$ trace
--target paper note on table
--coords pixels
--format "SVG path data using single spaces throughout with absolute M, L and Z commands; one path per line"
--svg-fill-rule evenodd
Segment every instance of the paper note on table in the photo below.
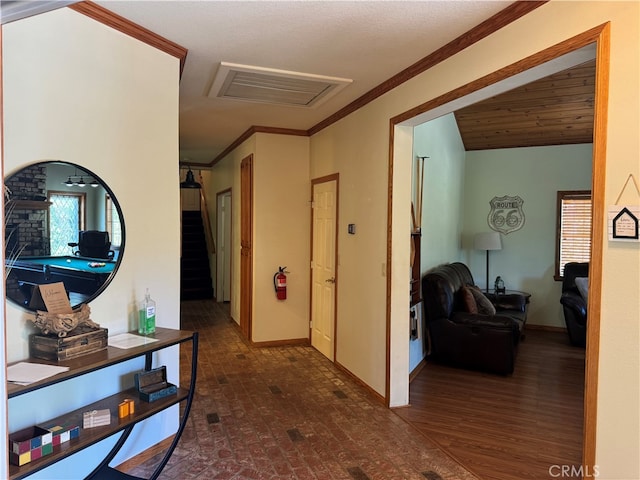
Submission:
M 158 341 L 157 339 L 139 335 L 129 333 L 125 333 L 109 337 L 108 342 L 109 346 L 124 349 L 132 348 L 143 345 Z
M 27 385 L 52 376 L 65 371 L 69 370 L 69 367 L 58 366 L 25 362 L 21 362 L 7 367 L 7 380 L 12 383 L 23 385 Z

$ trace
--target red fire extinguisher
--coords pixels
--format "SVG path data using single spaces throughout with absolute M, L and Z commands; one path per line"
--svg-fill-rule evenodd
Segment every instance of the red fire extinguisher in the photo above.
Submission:
M 276 296 L 278 300 L 285 300 L 287 293 L 287 278 L 285 272 L 286 267 L 279 267 L 279 270 L 274 275 L 273 279 Z

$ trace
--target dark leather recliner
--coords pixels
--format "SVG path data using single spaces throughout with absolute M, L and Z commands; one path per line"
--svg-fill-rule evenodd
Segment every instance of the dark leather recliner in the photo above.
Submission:
M 78 248 L 78 250 L 73 252 L 74 255 L 84 257 L 100 259 L 113 259 L 114 255 L 114 251 L 112 250 L 108 232 L 104 231 L 99 231 L 92 230 L 88 231 L 79 231 L 79 239 L 77 243 L 68 243 L 69 246 Z
M 455 262 L 438 266 L 427 272 L 421 281 L 425 319 L 430 346 L 429 357 L 435 361 L 467 368 L 501 374 L 511 374 L 514 369 L 516 354 L 526 320 L 528 305 L 525 297 L 521 295 L 501 295 L 501 301 L 496 303 L 496 314 L 470 313 L 463 303 L 460 292 L 463 286 L 474 286 L 472 274 L 464 263 Z
M 570 262 L 565 265 L 563 277 L 562 292 L 560 300 L 563 307 L 565 321 L 570 342 L 573 346 L 586 347 L 587 306 L 587 302 L 580 292 L 576 284 L 576 277 L 583 277 L 588 278 L 589 268 L 589 262 Z

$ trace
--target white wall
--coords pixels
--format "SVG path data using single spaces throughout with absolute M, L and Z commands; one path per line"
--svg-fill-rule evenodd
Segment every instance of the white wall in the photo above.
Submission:
M 179 60 L 69 9 L 60 9 L 3 26 L 4 122 L 4 175 L 10 174 L 28 164 L 42 160 L 57 159 L 85 166 L 101 177 L 112 189 L 123 210 L 126 233 L 126 243 L 122 263 L 113 281 L 101 296 L 91 303 L 92 319 L 108 329 L 110 335 L 127 331 L 134 326 L 135 303 L 148 287 L 157 304 L 157 325 L 164 327 L 179 328 L 179 255 L 178 117 Z M 75 380 L 65 388 L 58 386 L 9 401 L 9 431 L 43 421 L 119 390 L 122 375 L 134 368 L 141 368 L 140 362 L 129 362 L 104 372 L 98 372 Z M 129 445 L 116 459 L 116 463 L 160 441 L 175 432 L 178 411 L 174 408 L 137 426 Z M 27 338 L 32 329 L 27 321 L 28 313 L 9 303 L 6 307 L 6 336 L 8 361 L 21 360 L 28 355 Z M 40 473 L 32 478 L 78 478 L 94 466 L 103 454 L 108 440 Z M 178 379 L 178 350 L 174 347 L 155 362 L 167 364 L 170 380 Z M 24 409 L 25 402 L 33 402 L 38 408 Z
M 422 272 L 442 263 L 461 260 L 461 236 L 463 220 L 464 200 L 467 194 L 464 182 L 465 152 L 454 115 L 448 114 L 414 128 L 414 155 L 429 156 L 425 161 L 422 224 L 423 228 L 421 267 Z
M 507 288 L 526 291 L 532 294 L 527 323 L 565 328 L 564 318 L 559 300 L 561 293 L 561 282 L 554 280 L 556 237 L 556 195 L 558 190 L 591 190 L 592 155 L 593 149 L 591 144 L 576 145 L 468 151 L 465 173 L 464 240 L 469 260 L 468 264 L 477 283 L 483 287 L 485 282 L 486 258 L 485 253 L 473 250 L 473 237 L 476 232 L 491 231 L 486 222 L 490 209 L 489 201 L 495 196 L 516 195 L 522 197 L 525 222 L 521 229 L 502 236 L 503 247 L 501 251 L 490 252 L 490 286 L 497 275 L 501 276 Z
M 454 115 L 451 113 L 425 123 L 414 128 L 413 140 L 414 164 L 416 156 L 428 156 L 424 164 L 423 209 L 422 214 L 421 269 L 422 274 L 436 265 L 462 260 L 461 237 L 464 213 L 464 200 L 466 193 L 464 182 L 465 152 Z M 419 338 L 410 342 L 410 370 L 414 369 L 424 357 L 426 352 L 422 329 L 423 325 L 419 325 L 420 331 Z M 415 186 L 419 173 L 413 167 L 414 177 L 412 182 Z

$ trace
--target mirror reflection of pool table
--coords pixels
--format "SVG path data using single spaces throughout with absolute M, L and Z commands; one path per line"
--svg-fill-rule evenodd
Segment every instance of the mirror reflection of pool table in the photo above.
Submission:
M 97 292 L 113 272 L 116 262 L 107 260 L 73 256 L 40 256 L 38 257 L 21 257 L 10 265 L 11 273 L 20 284 L 29 286 L 59 282 L 63 282 L 67 292 L 90 296 Z

